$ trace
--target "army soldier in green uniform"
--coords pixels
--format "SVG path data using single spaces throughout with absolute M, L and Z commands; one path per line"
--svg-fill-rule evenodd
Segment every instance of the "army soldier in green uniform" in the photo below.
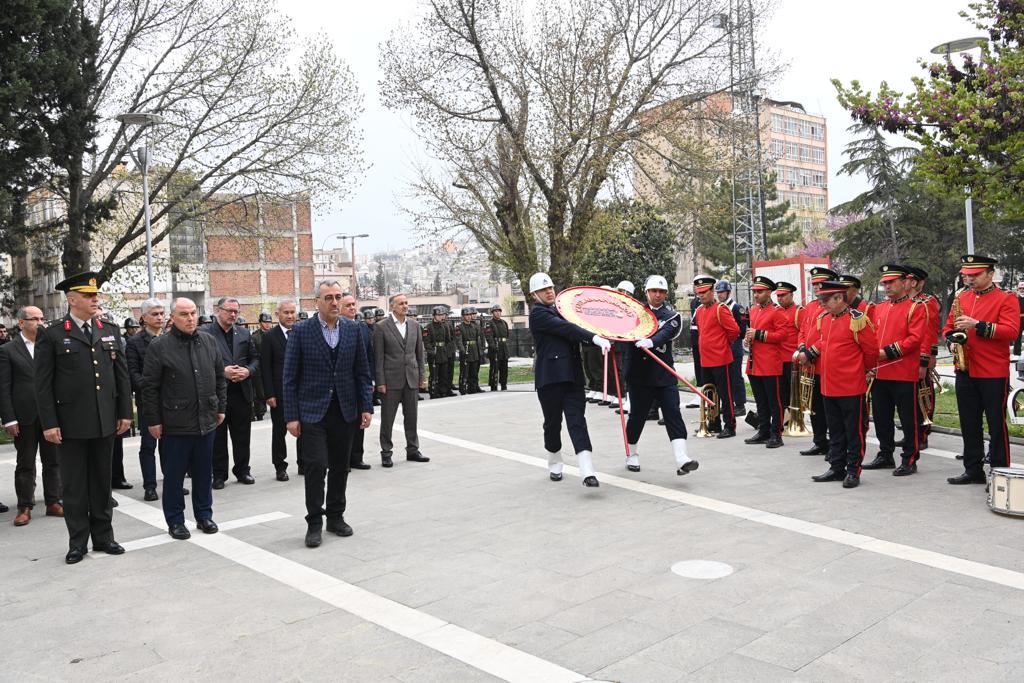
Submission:
M 94 550 L 113 555 L 124 554 L 124 548 L 115 541 L 112 526 L 111 472 L 113 443 L 117 435 L 129 429 L 133 418 L 132 399 L 128 370 L 117 327 L 105 324 L 97 318 L 100 275 L 88 272 L 65 279 L 56 288 L 66 293 L 70 311 L 62 320 L 39 333 L 34 353 L 36 389 L 40 421 L 45 439 L 57 445 L 62 480 L 66 524 L 69 534 L 69 550 L 65 559 L 67 564 L 79 563 L 88 551 L 87 543 L 91 535 Z
M 261 370 L 257 369 L 253 376 L 253 415 L 256 421 L 262 421 L 267 411 L 266 398 L 262 379 Z M 271 315 L 266 312 L 261 312 L 258 317 L 259 327 L 251 336 L 258 357 L 261 351 L 261 345 L 265 335 L 273 328 L 273 321 Z
M 459 390 L 461 394 L 473 394 L 482 392 L 479 386 L 479 373 L 483 350 L 482 345 L 483 341 L 481 330 L 474 320 L 477 313 L 475 307 L 467 307 L 462 309 L 462 322 L 457 328 L 457 339 L 459 347 L 460 375 Z
M 447 388 L 447 393 L 441 397 L 453 397 L 457 395 L 453 390 L 455 362 L 457 354 L 457 347 L 458 347 L 455 322 L 450 319 L 446 309 L 443 318 L 443 322 L 449 331 L 449 337 L 445 349 L 448 361 L 446 367 L 446 376 L 444 384 Z
M 442 398 L 452 395 L 450 381 L 449 368 L 450 364 L 449 353 L 449 347 L 452 341 L 452 331 L 445 321 L 446 309 L 442 306 L 435 306 L 432 310 L 432 321 L 423 327 L 424 347 L 427 356 L 429 367 L 429 392 L 430 398 Z
M 509 329 L 508 323 L 502 319 L 502 307 L 496 303 L 491 309 L 492 319 L 484 325 L 483 333 L 487 344 L 487 352 L 489 363 L 488 382 L 491 391 L 497 391 L 499 383 L 502 391 L 507 391 L 509 351 L 508 343 Z

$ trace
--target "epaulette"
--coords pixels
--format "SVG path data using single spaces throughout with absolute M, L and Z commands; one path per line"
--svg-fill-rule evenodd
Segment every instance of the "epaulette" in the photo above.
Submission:
M 850 311 L 851 316 L 850 329 L 853 334 L 855 341 L 859 343 L 858 333 L 866 327 L 874 327 L 866 313 L 851 308 Z
M 866 315 L 865 313 L 859 310 L 854 308 L 849 309 L 852 319 L 858 319 Z
M 820 332 L 821 328 L 821 322 L 828 313 L 828 310 L 824 310 L 816 316 L 816 322 L 815 320 L 817 330 Z

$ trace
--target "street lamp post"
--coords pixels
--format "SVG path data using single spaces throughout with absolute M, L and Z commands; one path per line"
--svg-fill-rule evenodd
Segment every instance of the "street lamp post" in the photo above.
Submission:
M 155 294 L 153 263 L 151 217 L 148 181 L 149 164 L 148 135 L 144 140 L 143 145 L 132 152 L 135 160 L 142 170 L 144 221 L 145 225 L 146 257 L 149 298 L 154 298 Z M 163 122 L 163 117 L 153 114 L 138 112 L 130 112 L 116 116 L 125 128 L 134 125 L 145 127 Z
M 359 238 L 365 238 L 371 236 L 368 234 L 361 234 L 351 235 L 340 233 L 332 233 L 324 239 L 321 250 L 324 251 L 327 241 L 332 238 L 350 239 L 350 247 L 352 274 L 352 294 L 358 301 L 358 280 L 356 268 L 355 247 L 355 240 Z

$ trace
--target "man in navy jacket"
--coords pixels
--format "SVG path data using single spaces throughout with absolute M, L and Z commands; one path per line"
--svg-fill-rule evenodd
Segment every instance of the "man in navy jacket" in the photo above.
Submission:
M 580 474 L 586 487 L 599 487 L 592 461 L 592 448 L 584 413 L 586 404 L 581 356 L 579 343 L 591 342 L 607 353 L 611 346 L 609 341 L 561 318 L 554 305 L 555 293 L 551 278 L 546 273 L 536 273 L 530 279 L 529 287 L 535 301 L 530 311 L 529 326 L 535 344 L 535 384 L 544 417 L 544 443 L 548 456 L 550 480 L 558 481 L 562 480 L 561 431 L 563 413 L 571 440 L 578 457 Z

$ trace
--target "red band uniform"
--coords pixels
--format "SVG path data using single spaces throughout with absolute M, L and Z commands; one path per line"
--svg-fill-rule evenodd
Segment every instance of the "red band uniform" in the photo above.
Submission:
M 829 455 L 829 442 L 826 416 L 821 389 L 820 369 L 815 365 L 815 381 L 812 395 L 811 414 L 810 418 L 813 442 L 813 446 L 806 450 L 800 451 L 801 455 Z M 815 291 L 815 297 L 810 300 L 804 308 L 802 319 L 802 325 L 798 340 L 798 348 L 807 346 L 809 334 L 812 330 L 818 317 L 825 309 L 816 297 L 818 289 L 824 281 L 836 281 L 839 276 L 836 272 L 824 267 L 815 267 L 810 270 L 811 284 Z
M 708 296 L 716 280 L 709 277 L 698 277 L 693 282 L 694 290 L 702 300 L 702 304 L 696 311 L 695 316 L 700 333 L 699 341 L 702 369 L 705 381 L 714 384 L 718 392 L 724 429 L 719 433 L 719 438 L 734 436 L 736 425 L 732 390 L 729 369 L 733 359 L 731 345 L 740 335 L 739 327 L 732 313 L 728 307 L 714 300 L 714 295 Z
M 785 322 L 778 306 L 770 300 L 771 293 L 777 286 L 775 282 L 763 276 L 756 276 L 752 284 L 755 300 L 750 309 L 750 352 L 748 356 L 747 374 L 752 387 L 757 407 L 757 433 L 745 442 L 751 444 L 764 443 L 771 449 L 782 445 L 781 435 L 783 422 L 782 403 L 779 387 L 779 378 L 782 372 L 781 344 L 786 337 Z
M 780 352 L 782 363 L 782 369 L 780 377 L 780 396 L 783 403 L 782 407 L 784 413 L 791 396 L 791 380 L 793 365 L 792 358 L 798 347 L 800 332 L 805 316 L 805 308 L 799 304 L 791 303 L 787 306 L 782 306 L 782 296 L 795 293 L 796 289 L 795 284 L 779 281 L 777 285 L 776 294 L 779 299 L 779 314 L 783 321 L 784 338 L 780 345 Z

